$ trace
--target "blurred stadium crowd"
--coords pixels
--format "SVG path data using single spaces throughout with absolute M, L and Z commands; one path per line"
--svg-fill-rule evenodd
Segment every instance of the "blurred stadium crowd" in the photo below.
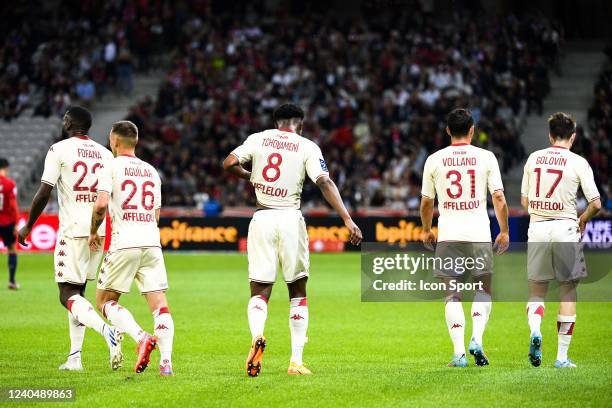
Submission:
M 146 100 L 134 107 L 129 116 L 144 132 L 140 153 L 161 170 L 165 178 L 166 202 L 170 205 L 192 205 L 201 192 L 228 206 L 254 204 L 249 184 L 236 180 L 225 182 L 219 164 L 225 155 L 251 133 L 271 126 L 270 113 L 279 103 L 288 100 L 301 104 L 308 111 L 304 132 L 322 147 L 333 175 L 351 207 L 382 206 L 399 209 L 416 208 L 419 202 L 421 169 L 427 154 L 447 144 L 442 123 L 445 114 L 455 106 L 470 106 L 478 122 L 477 143 L 496 152 L 505 172 L 526 155 L 519 141 L 519 132 L 525 116 L 533 111 L 541 113 L 543 99 L 549 88 L 549 71 L 557 61 L 562 33 L 544 20 L 520 21 L 512 16 L 499 20 L 478 20 L 469 14 L 456 16 L 452 24 L 442 24 L 417 11 L 416 4 L 404 15 L 383 15 L 366 11 L 363 17 L 344 22 L 332 21 L 318 14 L 264 16 L 250 9 L 238 20 L 235 15 L 222 18 L 193 13 L 185 16 L 180 44 L 173 53 L 171 67 L 155 101 Z M 320 199 L 313 186 L 306 183 L 303 206 L 317 206 Z
M 608 204 L 604 203 L 605 207 L 612 210 L 612 178 L 610 178 L 612 163 L 610 159 L 610 153 L 612 150 L 612 47 L 609 47 L 607 51 L 609 59 L 601 74 L 594 88 L 594 99 L 591 107 L 588 112 L 588 124 L 591 129 L 590 138 L 579 137 L 581 154 L 588 160 L 600 185 L 604 186 L 604 192 L 608 199 Z
M 482 19 L 469 11 L 443 23 L 420 11 L 417 2 L 405 5 L 406 13 L 390 14 L 365 5 L 360 15 L 341 21 L 314 12 L 296 13 L 282 8 L 271 15 L 253 4 L 231 12 L 212 10 L 210 2 L 104 1 L 103 7 L 91 8 L 91 1 L 74 3 L 75 9 L 49 16 L 31 4 L 19 29 L 7 32 L 0 49 L 0 115 L 8 121 L 30 106 L 36 115 L 58 115 L 71 103 L 91 104 L 110 91 L 130 94 L 132 71 L 159 65 L 159 55 L 170 50 L 170 67 L 156 98 L 139 101 L 127 116 L 141 128 L 140 155 L 160 169 L 164 181 L 165 205 L 191 206 L 202 200 L 215 200 L 225 206 L 253 205 L 254 197 L 247 182 L 226 179 L 219 164 L 225 155 L 251 133 L 271 126 L 271 111 L 284 100 L 301 104 L 307 112 L 304 133 L 321 146 L 331 171 L 350 207 L 379 206 L 402 209 L 418 207 L 421 171 L 426 155 L 448 144 L 443 127 L 443 116 L 455 106 L 469 106 L 479 125 L 475 143 L 495 152 L 505 173 L 525 156 L 519 136 L 525 117 L 542 111 L 542 101 L 549 90 L 549 72 L 556 68 L 563 37 L 562 30 L 544 18 L 518 20 L 515 16 Z M 320 205 L 320 197 L 310 182 L 305 184 L 303 207 Z
M 147 70 L 162 52 L 173 45 L 179 26 L 173 22 L 176 10 L 172 7 L 153 7 L 149 2 L 125 1 L 105 1 L 102 7 L 94 7 L 94 2 L 90 1 L 60 3 L 56 0 L 42 2 L 19 2 L 12 8 L 3 5 L 3 17 L 11 22 L 0 27 L 0 34 L 3 41 L 0 45 L 0 117 L 7 121 L 14 119 L 30 107 L 35 116 L 61 115 L 70 104 L 90 105 L 111 91 L 129 96 L 132 89 L 132 77 L 135 69 Z

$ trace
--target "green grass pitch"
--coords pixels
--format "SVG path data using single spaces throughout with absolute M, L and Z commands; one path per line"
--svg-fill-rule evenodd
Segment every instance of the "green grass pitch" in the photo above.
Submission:
M 251 344 L 245 308 L 249 297 L 245 254 L 167 254 L 166 258 L 170 287 L 168 296 L 176 327 L 173 360 L 176 377 L 160 378 L 157 368 L 158 352 L 153 353 L 151 368 L 138 376 L 132 371 L 135 357 L 133 340 L 124 340 L 125 367 L 116 372 L 109 371 L 106 344 L 97 333 L 87 330 L 83 353 L 84 372 L 61 372 L 56 369 L 65 359 L 69 347 L 66 312 L 58 302 L 58 292 L 52 276 L 50 255 L 24 255 L 20 257 L 18 276 L 23 288 L 18 292 L 1 291 L 0 300 L 0 387 L 75 387 L 77 400 L 67 406 L 248 406 L 534 406 L 612 406 L 612 308 L 606 303 L 581 303 L 570 355 L 579 367 L 574 370 L 556 370 L 551 368 L 556 352 L 556 304 L 548 304 L 543 328 L 544 342 L 544 363 L 538 370 L 527 362 L 528 331 L 524 303 L 495 303 L 484 341 L 491 363 L 489 367 L 475 367 L 472 359 L 467 369 L 446 368 L 452 350 L 444 321 L 442 303 L 361 303 L 360 298 L 359 254 L 313 254 L 309 288 L 310 324 L 304 359 L 315 375 L 309 377 L 291 377 L 286 374 L 290 352 L 287 291 L 281 281 L 273 291 L 266 329 L 268 345 L 260 378 L 247 378 L 244 373 L 244 360 Z M 134 290 L 122 300 L 145 329 L 152 330 L 152 319 L 141 296 Z M 95 291 L 90 287 L 87 296 L 91 301 Z M 468 315 L 466 335 L 472 330 Z M 0 256 L 3 272 L 7 257 Z M 522 274 L 523 267 L 517 264 L 517 274 Z

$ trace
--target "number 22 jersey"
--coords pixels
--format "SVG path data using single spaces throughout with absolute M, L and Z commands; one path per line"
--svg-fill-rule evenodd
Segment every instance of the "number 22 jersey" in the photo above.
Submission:
M 254 187 L 258 203 L 268 208 L 277 209 L 299 209 L 302 189 L 306 174 L 314 182 L 322 176 L 329 174 L 327 166 L 323 158 L 320 148 L 313 142 L 287 129 L 270 129 L 262 132 L 253 134 L 246 139 L 244 143 L 232 152 L 239 160 L 241 164 L 252 162 L 252 168 L 250 181 Z
M 120 155 L 106 163 L 104 168 L 100 173 L 98 190 L 111 194 L 111 199 L 109 204 L 112 230 L 112 238 L 109 250 L 111 252 L 122 249 L 154 247 L 161 247 L 158 225 L 155 214 L 157 209 L 161 208 L 161 181 L 158 173 L 154 167 L 134 156 L 126 155 Z
M 41 182 L 53 186 L 57 185 L 59 209 L 59 218 L 60 224 L 59 235 L 71 238 L 81 238 L 89 236 L 93 204 L 96 200 L 98 183 L 97 176 L 108 160 L 112 159 L 112 153 L 101 145 L 85 136 L 80 137 L 71 137 L 56 143 L 51 146 L 46 156 Z M 104 236 L 105 226 L 104 222 L 99 229 L 99 234 Z
M 438 223 L 438 241 L 485 242 L 491 242 L 490 224 L 487 208 L 487 191 L 491 194 L 497 191 L 504 191 L 498 163 L 493 153 L 484 149 L 467 144 L 460 143 L 451 145 L 434 153 L 428 157 L 424 166 L 422 188 L 422 195 L 432 199 L 437 195 L 439 216 Z

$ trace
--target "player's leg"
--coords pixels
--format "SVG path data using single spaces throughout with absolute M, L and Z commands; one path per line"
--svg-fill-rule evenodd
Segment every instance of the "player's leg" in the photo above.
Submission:
M 246 361 L 246 371 L 248 376 L 254 377 L 258 376 L 261 369 L 263 359 L 263 355 L 266 345 L 266 339 L 264 336 L 264 330 L 267 317 L 267 304 L 270 297 L 273 285 L 272 283 L 267 283 L 251 281 L 250 286 L 251 297 L 247 306 L 247 313 L 251 337 L 251 346 Z
M 576 320 L 576 290 L 578 283 L 577 281 L 566 282 L 560 283 L 560 307 L 557 321 L 558 337 L 558 343 L 557 358 L 553 365 L 557 368 L 575 368 L 576 366 L 568 357 L 568 351 L 571 341 Z
M 121 333 L 114 327 L 107 325 L 100 316 L 96 313 L 94 308 L 88 300 L 83 296 L 84 292 L 84 285 L 77 285 L 65 282 L 58 283 L 60 295 L 60 301 L 68 310 L 74 319 L 69 321 L 72 330 L 76 328 L 75 321 L 86 327 L 94 329 L 104 337 L 110 352 L 111 369 L 115 370 L 119 368 L 122 361 L 121 347 L 120 343 L 122 339 Z M 78 338 L 79 334 L 77 329 L 75 341 L 77 344 L 80 340 L 82 346 L 82 339 Z
M 447 365 L 450 367 L 466 367 L 467 365 L 465 346 L 464 341 L 465 317 L 462 302 L 461 293 L 448 290 L 445 302 L 445 317 L 448 330 L 453 346 L 453 356 L 451 362 Z M 452 281 L 457 281 L 457 278 L 443 278 L 447 288 L 450 286 Z
M 174 324 L 172 316 L 169 309 L 167 300 L 164 292 L 160 291 L 157 291 L 144 294 L 153 317 L 154 321 L 154 332 L 160 352 L 160 374 L 163 376 L 169 376 L 173 375 L 172 362 L 172 352 L 174 333 Z
M 288 284 L 288 288 L 290 301 L 289 318 L 289 322 L 291 337 L 291 354 L 290 365 L 288 371 L 289 374 L 297 374 L 306 375 L 311 374 L 311 371 L 305 367 L 302 360 L 304 347 L 307 340 L 307 332 L 309 320 L 309 312 L 308 308 L 306 288 L 308 277 L 306 276 Z
M 544 301 L 548 288 L 548 281 L 529 281 L 529 299 L 527 305 L 527 318 L 530 331 L 530 344 L 528 357 L 531 364 L 536 367 L 541 366 L 542 356 L 542 340 L 541 325 L 545 312 L 545 305 Z
M 15 232 L 15 225 L 9 225 L 7 226 L 0 227 L 0 239 L 4 244 L 7 248 L 7 263 L 9 275 L 9 279 L 8 288 L 12 290 L 18 290 L 20 285 L 16 282 L 15 278 L 17 267 L 16 237 Z
M 66 362 L 59 367 L 60 370 L 79 371 L 83 369 L 82 365 L 81 354 L 85 333 L 86 327 L 77 320 L 75 318 L 69 310 L 67 314 L 69 328 L 70 346 L 70 350 Z M 84 297 L 85 285 L 83 285 L 80 291 L 80 295 Z
M 263 337 L 267 315 L 267 304 L 272 292 L 273 284 L 269 283 L 263 283 L 252 281 L 250 283 L 250 289 L 251 297 L 248 302 L 247 311 L 249 326 L 252 337 L 252 341 L 259 337 Z
M 471 340 L 468 348 L 470 353 L 475 359 L 475 364 L 481 366 L 488 365 L 489 361 L 483 350 L 483 335 L 492 309 L 491 292 L 491 274 L 487 273 L 479 276 L 474 276 L 474 281 L 480 284 L 481 290 L 476 291 L 471 308 L 471 312 L 473 327 Z
M 139 271 L 137 273 L 135 279 L 139 289 L 146 299 L 154 321 L 153 325 L 155 338 L 160 350 L 160 375 L 165 376 L 173 376 L 172 361 L 172 353 L 174 333 L 174 324 L 172 316 L 169 309 L 165 292 L 168 288 L 168 280 L 161 248 L 148 248 L 143 250 L 143 255 Z M 148 357 L 144 349 L 139 351 L 139 360 L 141 360 L 141 365 L 148 365 Z
M 304 366 L 302 359 L 304 346 L 307 341 L 307 331 L 309 320 L 309 313 L 306 292 L 306 288 L 309 271 L 309 252 L 307 231 L 303 216 L 299 210 L 287 210 L 282 213 L 282 221 L 279 227 L 282 239 L 279 244 L 279 257 L 284 279 L 288 286 L 290 306 L 289 311 L 289 324 L 291 336 L 291 348 L 292 352 L 288 370 L 288 374 L 311 374 L 310 370 Z
M 267 303 L 272 291 L 272 286 L 276 279 L 278 264 L 277 244 L 278 240 L 277 229 L 278 219 L 276 215 L 279 211 L 271 210 L 262 210 L 255 213 L 249 227 L 247 244 L 248 266 L 251 295 L 247 307 L 247 313 L 251 337 L 251 346 L 246 361 L 246 371 L 248 376 L 258 376 L 262 366 L 263 356 L 266 345 L 266 339 L 263 334 L 267 317 Z

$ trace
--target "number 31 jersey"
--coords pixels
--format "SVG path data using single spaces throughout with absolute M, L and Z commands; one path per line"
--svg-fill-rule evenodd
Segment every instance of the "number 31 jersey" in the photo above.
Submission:
M 497 191 L 504 191 L 498 163 L 492 152 L 467 144 L 453 144 L 430 155 L 426 161 L 423 173 L 422 195 L 432 199 L 437 195 L 439 216 L 438 223 L 438 241 L 491 242 L 490 224 L 487 208 L 487 192 L 492 194 Z
M 61 141 L 51 146 L 46 156 L 41 182 L 53 186 L 57 185 L 59 209 L 60 235 L 72 238 L 88 237 L 90 228 L 93 204 L 97 196 L 97 176 L 105 163 L 113 157 L 110 151 L 84 135 L 83 137 L 72 137 Z M 105 227 L 104 222 L 99 229 L 100 235 L 104 235 Z
M 546 218 L 560 218 L 577 219 L 576 197 L 579 186 L 581 187 L 588 203 L 600 197 L 594 179 L 593 172 L 586 159 L 563 147 L 557 146 L 553 146 L 531 153 L 525 165 L 520 194 L 528 198 L 528 214 Z
M 157 209 L 161 208 L 161 180 L 154 167 L 134 156 L 121 155 L 106 163 L 104 168 L 100 173 L 98 190 L 111 194 L 111 199 L 109 204 L 112 229 L 112 239 L 109 251 L 113 252 L 120 249 L 154 247 L 161 247 L 159 230 L 155 214 Z
M 252 162 L 252 168 L 250 181 L 254 187 L 258 203 L 268 208 L 279 209 L 299 209 L 302 189 L 306 174 L 314 182 L 322 176 L 329 174 L 320 149 L 315 143 L 287 129 L 270 129 L 262 132 L 253 134 L 246 139 L 244 143 L 232 152 L 239 160 L 241 164 Z

